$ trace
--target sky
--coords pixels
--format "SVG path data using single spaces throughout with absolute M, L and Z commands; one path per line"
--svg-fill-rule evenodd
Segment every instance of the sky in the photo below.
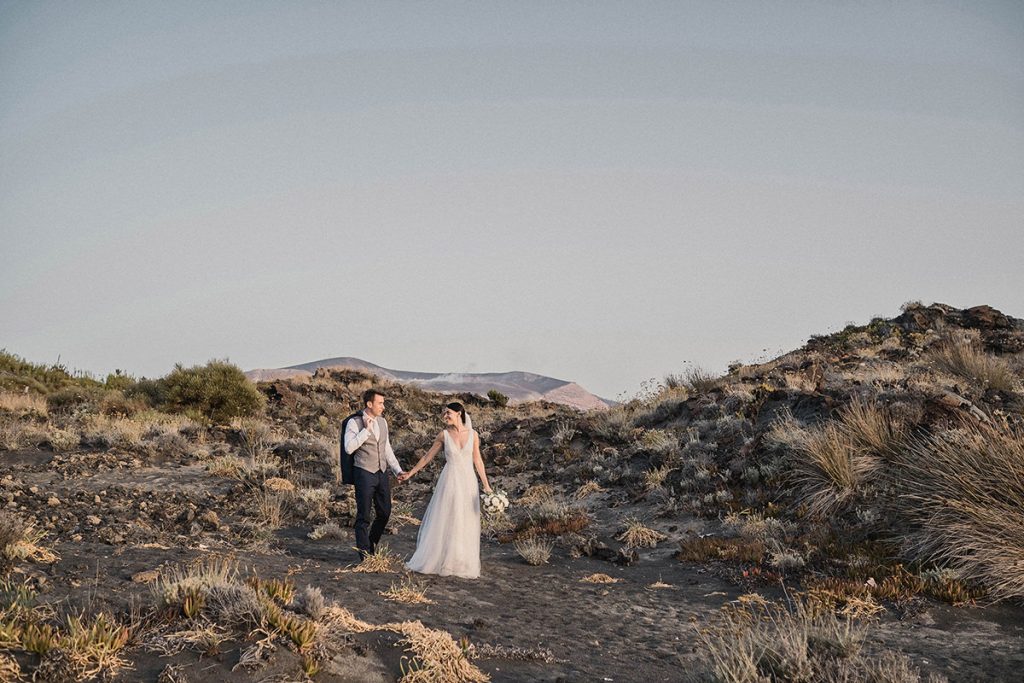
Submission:
M 983 303 L 1024 318 L 1024 4 L 1017 2 L 529 2 L 80 2 L 0 1 L 0 347 L 38 363 L 57 362 L 102 376 L 116 368 L 138 376 L 162 376 L 173 368 L 225 357 L 245 369 L 286 366 L 334 356 L 355 356 L 392 369 L 434 372 L 528 371 L 573 381 L 606 398 L 628 398 L 645 382 L 695 366 L 719 373 L 732 361 L 757 362 L 801 346 L 810 336 L 893 315 L 910 299 L 966 307 Z

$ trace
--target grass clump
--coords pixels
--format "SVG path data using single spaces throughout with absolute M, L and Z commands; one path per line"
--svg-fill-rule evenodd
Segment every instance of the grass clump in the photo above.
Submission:
M 654 548 L 660 541 L 665 540 L 666 535 L 660 532 L 646 526 L 640 521 L 634 518 L 626 519 L 626 524 L 625 529 L 615 538 L 624 543 L 627 548 Z
M 962 337 L 949 340 L 939 346 L 930 353 L 931 364 L 938 369 L 971 382 L 983 390 L 992 389 L 1009 392 L 1015 391 L 1019 387 L 1020 378 L 1008 361 L 983 351 L 973 337 Z
M 388 600 L 405 604 L 433 604 L 433 601 L 426 597 L 424 587 L 407 576 L 397 585 L 393 583 L 387 591 L 378 592 L 381 596 Z
M 711 680 L 732 683 L 761 683 L 768 680 L 783 683 L 831 683 L 835 681 L 871 681 L 901 683 L 917 683 L 922 680 L 941 681 L 945 678 L 923 678 L 907 657 L 897 652 L 869 653 L 863 647 L 867 629 L 861 621 L 841 617 L 804 598 L 799 598 L 790 610 L 763 600 L 740 601 L 727 607 L 721 624 L 700 634 L 704 645 L 706 673 Z
M 894 484 L 899 487 L 901 513 L 914 524 L 910 535 L 911 550 L 917 558 L 953 569 L 962 579 L 984 585 L 997 598 L 1024 598 L 1024 469 L 1024 431 L 1017 426 L 964 423 L 959 429 L 938 433 L 918 442 L 895 463 Z
M 266 402 L 265 398 L 245 376 L 239 367 L 224 361 L 214 360 L 203 366 L 184 367 L 179 363 L 162 381 L 166 394 L 164 407 L 172 412 L 195 414 L 217 424 L 228 424 L 233 418 L 250 416 L 262 411 Z
M 554 547 L 554 543 L 536 536 L 528 536 L 515 540 L 515 548 L 522 559 L 532 566 L 538 566 L 542 564 L 546 564 L 549 560 Z

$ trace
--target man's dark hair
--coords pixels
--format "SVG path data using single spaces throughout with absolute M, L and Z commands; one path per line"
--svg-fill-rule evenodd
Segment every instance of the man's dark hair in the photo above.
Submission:
M 375 396 L 380 396 L 386 398 L 385 394 L 381 391 L 374 388 L 370 388 L 365 391 L 362 396 L 364 406 L 370 403 L 374 400 Z

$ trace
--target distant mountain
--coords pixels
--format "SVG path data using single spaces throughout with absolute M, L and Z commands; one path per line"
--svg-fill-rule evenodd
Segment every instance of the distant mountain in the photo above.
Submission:
M 570 406 L 582 410 L 606 408 L 614 404 L 591 393 L 576 383 L 525 372 L 487 373 L 430 373 L 392 370 L 353 357 L 338 357 L 276 369 L 255 369 L 244 373 L 251 381 L 269 381 L 274 379 L 311 376 L 319 368 L 346 368 L 364 371 L 398 382 L 413 384 L 427 391 L 456 393 L 467 392 L 482 395 L 493 389 L 507 395 L 511 402 L 525 402 L 541 400 Z

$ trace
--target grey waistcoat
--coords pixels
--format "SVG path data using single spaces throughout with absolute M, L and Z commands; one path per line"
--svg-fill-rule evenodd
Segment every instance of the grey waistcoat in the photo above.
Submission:
M 388 428 L 386 420 L 382 417 L 376 420 L 379 432 L 379 439 L 375 439 L 372 432 L 365 442 L 353 453 L 355 466 L 367 471 L 374 473 L 387 470 L 386 447 L 388 440 Z M 365 428 L 364 418 L 360 415 L 359 420 L 361 425 Z

